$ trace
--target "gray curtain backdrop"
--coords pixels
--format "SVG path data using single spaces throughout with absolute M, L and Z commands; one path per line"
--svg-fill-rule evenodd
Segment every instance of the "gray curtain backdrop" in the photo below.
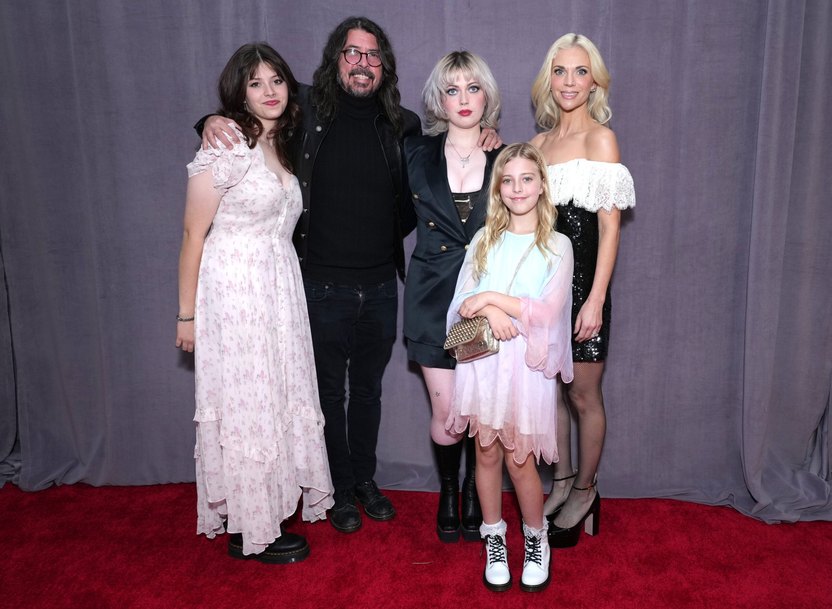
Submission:
M 832 82 L 832 3 L 825 0 L 627 0 L 451 1 L 447 2 L 226 0 L 6 0 L 0 3 L 0 121 L 0 152 L 0 447 L 0 482 L 12 481 L 27 491 L 67 483 L 148 484 L 193 480 L 193 361 L 174 349 L 177 268 L 186 175 L 198 141 L 190 125 L 216 107 L 215 82 L 227 58 L 244 42 L 266 40 L 283 54 L 301 81 L 309 82 L 328 34 L 344 16 L 363 13 L 384 26 L 395 46 L 404 104 L 421 113 L 420 90 L 435 61 L 449 50 L 465 48 L 481 54 L 493 69 L 505 99 L 501 135 L 508 142 L 528 139 L 535 133 L 529 89 L 549 45 L 564 32 L 583 32 L 597 43 L 612 73 L 613 126 L 636 185 L 638 206 L 624 215 L 620 255 L 614 278 L 612 344 L 604 381 L 609 428 L 600 477 L 601 493 L 611 497 L 667 497 L 728 506 L 766 521 L 830 519 L 830 390 L 832 386 L 832 262 L 828 246 L 832 224 L 832 122 L 828 108 Z M 428 436 L 429 406 L 422 383 L 399 342 L 386 373 L 377 481 L 392 489 L 437 488 Z

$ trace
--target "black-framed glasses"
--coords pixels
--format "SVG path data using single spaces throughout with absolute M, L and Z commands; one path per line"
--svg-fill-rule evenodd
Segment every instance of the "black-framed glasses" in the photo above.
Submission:
M 362 56 L 366 56 L 367 64 L 372 67 L 378 67 L 382 65 L 382 61 L 380 53 L 378 51 L 362 52 L 355 48 L 349 48 L 342 51 L 341 52 L 344 56 L 346 62 L 351 65 L 356 65 L 360 63 Z

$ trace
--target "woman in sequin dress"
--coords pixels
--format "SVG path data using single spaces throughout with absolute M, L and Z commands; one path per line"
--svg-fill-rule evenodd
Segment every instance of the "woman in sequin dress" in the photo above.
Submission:
M 558 449 L 560 461 L 555 465 L 553 487 L 543 509 L 553 522 L 549 532 L 550 543 L 557 548 L 577 544 L 582 523 L 593 535 L 598 529 L 600 500 L 595 483 L 606 431 L 606 421 L 601 383 L 608 346 L 610 323 L 610 283 L 619 245 L 620 211 L 636 204 L 630 172 L 620 163 L 616 135 L 606 126 L 611 116 L 607 101 L 610 78 L 598 49 L 583 35 L 568 34 L 556 40 L 549 50 L 532 88 L 532 96 L 537 124 L 546 130 L 531 140 L 545 156 L 553 198 L 558 207 L 557 230 L 567 235 L 572 242 L 575 260 L 573 284 L 573 345 L 574 381 L 562 387 L 558 402 Z M 571 430 L 570 408 L 576 419 L 579 443 L 577 471 L 573 471 L 570 442 Z
M 290 237 L 302 208 L 300 189 L 286 155 L 286 132 L 299 122 L 300 111 L 295 99 L 297 84 L 284 60 L 266 44 L 248 44 L 240 48 L 227 63 L 219 82 L 221 113 L 240 125 L 239 142 L 231 149 L 201 149 L 188 167 L 189 176 L 179 270 L 179 306 L 176 346 L 188 352 L 195 350 L 197 533 L 212 538 L 228 530 L 228 552 L 234 558 L 253 558 L 266 563 L 289 563 L 305 559 L 310 548 L 302 536 L 282 531 L 282 523 L 296 511 L 301 498 L 303 520 L 322 520 L 333 502 L 306 304 L 299 265 Z
M 432 71 L 423 89 L 427 135 L 408 138 L 405 143 L 408 177 L 417 218 L 417 242 L 409 264 L 404 299 L 404 328 L 409 360 L 419 364 L 430 396 L 432 415 L 430 430 L 441 482 L 437 521 L 437 535 L 444 542 L 456 542 L 461 534 L 465 540 L 478 541 L 482 518 L 475 487 L 475 459 L 473 442 L 445 429 L 453 386 L 455 361 L 444 349 L 446 314 L 466 251 L 473 236 L 484 223 L 488 198 L 487 187 L 498 150 L 486 151 L 478 145 L 484 130 L 497 129 L 501 98 L 494 78 L 485 61 L 468 51 L 455 51 L 441 58 Z M 466 445 L 466 470 L 463 482 L 461 515 L 459 507 L 459 473 L 463 440 Z

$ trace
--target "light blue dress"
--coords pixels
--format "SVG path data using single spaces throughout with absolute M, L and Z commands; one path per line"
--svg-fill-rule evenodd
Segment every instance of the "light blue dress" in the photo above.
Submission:
M 455 388 L 450 415 L 445 427 L 460 434 L 469 426 L 471 436 L 477 435 L 482 446 L 488 446 L 498 438 L 507 450 L 513 450 L 515 461 L 522 464 L 530 454 L 549 463 L 557 461 L 555 405 L 557 374 L 566 382 L 572 381 L 571 328 L 570 314 L 572 294 L 571 289 L 573 262 L 572 248 L 568 237 L 553 231 L 548 242 L 549 251 L 543 252 L 533 244 L 535 235 L 506 232 L 488 254 L 486 272 L 479 278 L 474 277 L 474 254 L 483 234 L 482 230 L 476 234 L 466 255 L 447 317 L 448 327 L 461 319 L 458 313 L 460 305 L 469 296 L 486 291 L 504 292 L 521 299 L 521 316 L 513 321 L 519 332 L 517 337 L 509 341 L 501 341 L 499 353 L 476 361 L 456 365 Z M 526 251 L 529 255 L 517 269 Z

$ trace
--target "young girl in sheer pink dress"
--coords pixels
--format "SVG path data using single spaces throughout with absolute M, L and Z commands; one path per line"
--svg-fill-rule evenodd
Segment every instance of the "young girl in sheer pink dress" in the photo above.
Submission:
M 462 267 L 447 318 L 448 327 L 462 318 L 485 316 L 501 346 L 497 354 L 457 366 L 451 413 L 446 426 L 456 434 L 468 427 L 477 440 L 477 489 L 484 518 L 480 532 L 486 547 L 486 563 L 483 580 L 487 588 L 498 592 L 511 587 L 506 548 L 506 525 L 501 516 L 502 467 L 505 462 L 520 504 L 525 542 L 525 558 L 520 587 L 527 591 L 543 590 L 549 582 L 549 548 L 546 537 L 547 524 L 543 516 L 543 493 L 535 461 L 557 462 L 555 403 L 558 373 L 565 383 L 572 380 L 571 333 L 570 317 L 573 258 L 569 239 L 553 230 L 556 211 L 549 192 L 544 161 L 538 150 L 529 144 L 513 144 L 502 151 L 495 162 L 490 184 L 488 215 L 485 226 L 474 236 Z

